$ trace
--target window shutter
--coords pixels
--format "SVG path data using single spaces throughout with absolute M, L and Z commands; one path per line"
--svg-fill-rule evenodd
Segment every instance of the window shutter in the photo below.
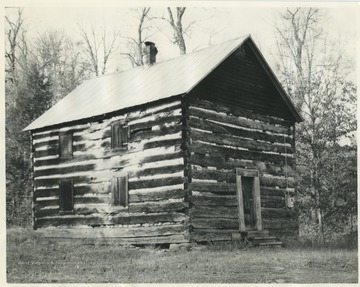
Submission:
M 118 206 L 127 207 L 128 205 L 128 179 L 127 175 L 123 175 L 125 176 L 118 177 L 114 177 L 112 180 L 112 189 L 111 187 L 112 192 L 111 197 L 112 205 L 114 206 Z
M 59 186 L 60 184 L 60 198 L 59 196 L 60 202 L 59 201 L 60 206 L 60 211 L 64 212 L 69 211 L 73 211 L 74 205 L 74 195 L 73 180 L 61 180 Z
M 112 126 L 111 139 L 111 143 L 112 149 L 118 148 L 126 146 L 128 142 L 129 132 L 129 128 L 128 126 L 124 126 L 119 123 L 114 123 Z
M 60 158 L 71 158 L 73 154 L 73 138 L 72 134 L 64 134 L 59 136 L 59 142 L 60 154 Z

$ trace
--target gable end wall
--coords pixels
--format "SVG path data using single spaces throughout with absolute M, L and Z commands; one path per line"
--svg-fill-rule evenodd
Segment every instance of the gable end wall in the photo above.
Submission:
M 271 234 L 278 236 L 296 236 L 297 230 L 294 209 L 287 206 L 286 197 L 294 199 L 295 195 L 295 158 L 294 125 L 289 121 L 228 107 L 203 100 L 189 99 L 189 157 L 188 161 L 191 169 L 191 177 L 189 186 L 191 238 L 192 241 L 214 240 L 231 240 L 231 235 L 239 230 L 238 208 L 236 194 L 236 168 L 258 169 L 260 178 L 261 208 L 263 229 L 269 229 Z

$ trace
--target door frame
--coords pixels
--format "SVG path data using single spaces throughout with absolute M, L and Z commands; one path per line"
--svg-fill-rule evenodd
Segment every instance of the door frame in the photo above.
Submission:
M 236 193 L 238 205 L 239 230 L 239 231 L 244 232 L 246 231 L 244 211 L 244 203 L 243 194 L 242 181 L 242 177 L 248 177 L 253 178 L 253 184 L 252 189 L 253 201 L 255 213 L 255 226 L 256 230 L 262 230 L 261 206 L 260 189 L 259 174 L 258 170 L 250 169 L 236 168 L 236 184 L 237 186 Z

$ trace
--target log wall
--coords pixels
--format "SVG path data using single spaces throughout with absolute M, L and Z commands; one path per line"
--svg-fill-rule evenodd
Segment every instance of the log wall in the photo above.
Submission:
M 34 228 L 43 228 L 52 226 L 84 228 L 89 226 L 96 227 L 112 226 L 117 228 L 119 236 L 124 233 L 120 227 L 135 227 L 137 242 L 142 242 L 141 238 L 151 238 L 151 242 L 171 240 L 180 241 L 187 241 L 187 221 L 188 203 L 184 201 L 185 194 L 184 183 L 187 179 L 184 174 L 184 156 L 182 148 L 182 135 L 183 125 L 181 100 L 173 100 L 172 102 L 164 103 L 142 110 L 133 111 L 99 121 L 67 126 L 55 129 L 33 133 L 34 199 Z M 129 204 L 127 208 L 111 206 L 111 178 L 128 173 Z M 72 179 L 74 183 L 74 213 L 65 215 L 59 214 L 59 183 L 60 179 Z M 130 135 L 127 149 L 121 150 L 111 150 L 111 124 L 119 120 L 124 120 L 130 128 Z M 63 132 L 73 133 L 73 157 L 68 159 L 59 159 L 59 135 Z M 160 240 L 165 235 L 167 239 Z
M 239 226 L 236 193 L 236 168 L 246 168 L 259 170 L 263 228 L 278 236 L 287 235 L 295 235 L 297 229 L 293 209 L 286 204 L 286 197 L 295 197 L 295 181 L 294 177 L 295 161 L 294 154 L 295 146 L 293 132 L 294 127 L 292 123 L 285 120 L 230 108 L 202 100 L 189 99 L 189 108 L 187 117 L 189 142 L 188 149 L 188 171 L 190 175 L 189 188 L 191 240 L 231 240 L 231 233 L 239 231 Z

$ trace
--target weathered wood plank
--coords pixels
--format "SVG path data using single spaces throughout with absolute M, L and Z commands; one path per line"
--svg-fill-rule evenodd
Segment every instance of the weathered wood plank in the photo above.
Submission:
M 132 193 L 130 191 L 129 198 L 129 202 L 132 203 L 141 202 L 162 201 L 160 200 L 177 199 L 184 198 L 185 196 L 185 191 L 180 189 L 175 189 L 173 190 L 168 190 L 151 192 L 147 191 Z
M 278 133 L 279 134 L 284 134 L 286 135 L 290 132 L 288 127 L 272 125 L 238 117 L 230 115 L 226 115 L 214 112 L 210 110 L 200 109 L 190 106 L 189 109 L 190 115 L 205 119 L 212 120 L 229 124 L 232 124 L 243 127 L 253 129 Z
M 265 199 L 263 195 L 261 198 L 261 207 L 264 208 L 285 208 L 285 202 L 284 198 L 272 196 L 270 196 L 266 198 Z
M 284 208 L 263 208 L 261 209 L 262 217 L 263 219 L 267 219 L 290 218 L 293 216 L 293 212 L 289 211 L 288 211 Z
M 202 218 L 224 218 L 237 219 L 238 217 L 238 210 L 236 207 L 232 206 L 226 206 L 228 207 L 220 206 L 196 206 L 192 208 L 191 207 L 190 212 L 191 218 L 197 217 Z
M 281 165 L 285 165 L 285 156 L 278 154 L 272 154 L 266 153 L 235 149 L 207 144 L 194 142 L 189 146 L 189 151 L 194 153 L 201 154 L 208 154 L 212 156 L 223 157 L 239 158 L 249 160 L 253 160 L 278 164 Z M 287 163 L 289 166 L 293 166 L 293 158 L 287 156 Z
M 133 171 L 128 172 L 129 176 L 129 177 L 133 177 L 148 176 L 160 174 L 170 174 L 179 172 L 184 170 L 184 168 L 183 164 L 178 164 L 180 165 L 163 166 L 154 168 L 141 169 Z
M 59 149 L 57 148 L 52 148 L 50 149 L 42 150 L 38 150 L 33 153 L 34 154 L 34 158 L 38 158 L 54 155 L 59 155 Z
M 285 198 L 285 193 L 289 192 L 285 189 L 281 188 L 276 188 L 261 186 L 260 188 L 261 196 L 273 196 Z M 293 191 L 289 193 L 292 194 L 295 192 Z
M 231 171 L 213 170 L 209 169 L 195 170 L 195 168 L 192 172 L 193 179 L 211 179 L 219 181 L 213 185 L 219 184 L 224 187 L 218 187 L 224 189 L 227 183 L 230 184 L 229 186 L 236 181 L 235 171 Z M 260 176 L 260 184 L 263 186 L 271 186 L 286 187 L 290 187 L 290 188 L 294 187 L 294 178 L 289 178 L 287 179 L 283 177 L 281 178 L 276 177 Z M 207 184 L 204 185 L 207 186 Z M 214 184 L 209 184 L 212 185 Z
M 217 193 L 221 193 L 228 194 L 226 193 L 234 194 L 235 196 L 236 190 L 237 188 L 235 183 L 228 183 L 224 182 L 212 183 L 196 182 L 193 182 L 188 185 L 189 190 L 196 191 L 210 192 Z
M 75 196 L 74 199 L 74 203 L 77 204 L 88 204 L 101 203 L 105 203 L 110 204 L 110 196 L 105 196 L 101 195 L 103 196 Z M 55 206 L 59 205 L 59 200 L 57 199 L 47 199 L 43 198 L 45 199 L 35 201 L 35 207 L 40 207 L 51 206 Z
M 162 125 L 170 123 L 176 123 L 180 124 L 181 122 L 181 115 L 175 115 L 166 116 L 166 115 L 162 117 L 157 117 L 156 119 L 144 122 L 138 123 L 134 123 L 133 125 L 130 121 L 129 126 L 131 131 L 131 135 L 137 131 L 140 130 L 145 130 L 153 127 L 154 126 Z M 175 111 L 180 111 L 180 106 L 178 109 L 172 110 Z
M 298 225 L 296 221 L 297 220 L 283 219 L 274 219 L 272 220 L 263 220 L 263 228 L 266 229 L 284 229 L 284 230 L 288 229 L 292 230 L 296 229 Z
M 212 122 L 208 120 L 194 117 L 190 117 L 189 124 L 191 128 L 195 128 L 210 131 L 217 134 L 222 134 L 231 135 L 239 137 L 252 139 L 255 140 L 260 140 L 273 143 L 274 142 L 280 143 L 284 143 L 291 144 L 291 138 L 287 136 L 282 136 L 274 134 L 270 134 L 265 132 L 244 129 L 227 126 L 223 124 L 216 122 Z
M 35 143 L 34 142 L 33 147 L 35 150 L 40 148 L 44 148 L 46 146 L 47 148 L 58 149 L 59 147 L 59 140 L 57 139 L 48 139 L 50 140 Z
M 203 218 L 192 218 L 191 222 L 191 226 L 194 228 L 202 228 L 223 229 L 235 229 L 239 230 L 239 223 L 238 219 L 233 219 L 225 218 L 227 219 L 217 218 L 207 218 L 209 219 Z
M 185 226 L 181 224 L 173 224 L 171 225 L 152 226 L 146 227 L 129 227 L 121 228 L 123 227 L 111 228 L 65 228 L 53 229 L 39 228 L 36 232 L 46 237 L 59 238 L 102 238 L 106 237 L 115 238 L 126 238 L 143 237 L 164 236 L 184 233 L 186 230 Z
M 240 117 L 244 117 L 265 122 L 271 124 L 275 124 L 280 125 L 289 126 L 293 125 L 293 122 L 282 119 L 264 115 L 258 114 L 245 109 L 229 107 L 208 101 L 204 100 L 197 99 L 193 97 L 189 97 L 188 100 L 191 105 L 201 108 L 215 111 L 216 112 L 228 114 Z
M 34 175 L 34 177 L 45 176 L 53 175 L 58 174 L 62 175 L 71 173 L 75 172 L 90 171 L 95 170 L 96 166 L 95 164 L 88 164 L 86 165 L 77 165 L 69 166 L 54 168 L 45 169 L 39 170 L 35 170 Z
M 141 152 L 129 154 L 128 158 L 121 157 L 117 154 L 114 155 L 114 157 L 119 156 L 119 161 L 112 166 L 118 168 L 122 166 L 153 162 L 158 161 L 165 160 L 169 160 L 183 157 L 182 151 L 180 149 L 180 142 L 177 151 L 175 146 L 168 145 L 170 146 L 161 147 L 159 150 L 159 154 L 153 154 L 155 150 L 146 150 Z M 34 163 L 35 167 L 39 167 L 57 165 L 64 163 L 69 164 L 73 164 L 75 165 L 82 162 L 90 160 L 100 160 L 98 161 L 106 160 L 113 157 L 105 155 L 101 153 L 102 154 L 93 154 L 77 155 L 75 158 L 71 159 L 62 160 L 58 158 L 52 159 L 42 160 L 38 160 Z M 171 152 L 166 152 L 170 147 L 176 150 Z M 132 159 L 130 162 L 130 157 Z
M 207 142 L 223 146 L 230 146 L 235 147 L 244 148 L 255 151 L 265 151 L 279 153 L 285 153 L 292 154 L 293 152 L 291 147 L 286 147 L 282 145 L 275 145 L 270 143 L 237 137 L 231 135 L 223 134 L 216 134 L 212 133 L 212 134 L 191 129 L 190 136 L 193 141 L 200 141 Z
M 129 212 L 132 213 L 153 213 L 172 212 L 180 212 L 186 210 L 189 206 L 190 205 L 186 202 L 144 202 L 146 203 L 131 204 L 129 207 Z
M 74 194 L 76 195 L 97 194 L 105 194 L 110 193 L 110 182 L 105 182 L 101 183 L 95 183 L 78 186 L 74 186 Z M 58 196 L 59 194 L 59 190 L 58 185 L 57 187 L 41 189 L 34 190 L 34 198 L 40 198 L 45 197 Z
M 223 230 L 209 229 L 195 229 L 191 232 L 190 236 L 190 240 L 193 241 L 199 242 L 216 241 L 231 241 L 232 239 L 232 233 L 234 233 L 239 232 L 238 228 L 236 229 L 231 230 L 227 230 L 221 229 Z
M 211 156 L 203 154 L 191 154 L 189 161 L 190 164 L 197 165 L 203 167 L 217 167 L 218 170 L 225 169 L 230 170 L 228 169 L 243 168 L 256 169 L 262 174 L 266 174 L 278 176 L 282 176 L 286 174 L 290 177 L 294 175 L 293 169 L 289 166 L 287 168 L 287 172 L 285 172 L 285 168 L 277 165 L 257 161 L 253 161 L 245 160 L 241 159 L 227 158 L 220 156 L 215 156 L 211 155 Z
M 132 181 L 129 182 L 129 190 L 136 189 L 148 188 L 164 186 L 169 186 L 183 183 L 187 180 L 183 177 L 165 177 L 167 178 L 151 179 Z
M 190 202 L 195 205 L 202 206 L 231 206 L 235 207 L 237 206 L 237 202 L 236 197 L 234 194 L 233 196 L 227 195 L 215 196 L 197 195 L 193 195 L 191 196 L 190 197 Z
M 182 128 L 181 125 L 177 124 L 179 125 L 167 127 L 165 126 L 158 130 L 151 130 L 139 131 L 135 133 L 131 134 L 130 138 L 129 139 L 129 143 L 153 138 L 170 134 L 174 134 L 180 132 Z
M 59 184 L 60 177 L 55 177 L 57 178 L 35 178 L 34 183 L 34 185 L 37 189 L 37 187 L 48 186 L 54 186 Z M 89 176 L 75 176 L 70 178 L 74 180 L 74 184 L 87 183 L 88 183 L 91 181 L 91 177 Z

